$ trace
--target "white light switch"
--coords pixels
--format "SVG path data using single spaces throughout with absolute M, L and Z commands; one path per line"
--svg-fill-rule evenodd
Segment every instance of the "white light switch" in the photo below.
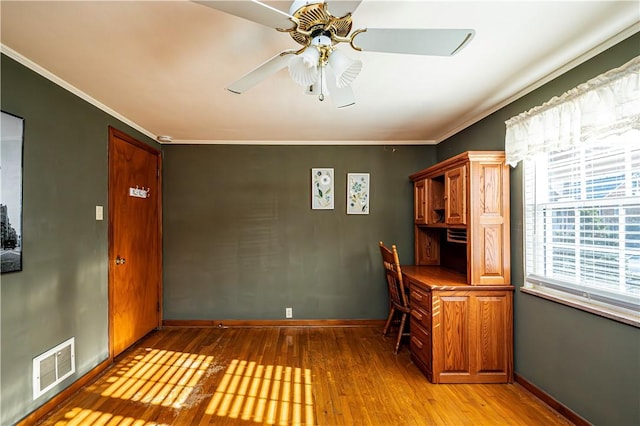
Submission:
M 96 206 L 96 220 L 98 221 L 102 221 L 103 219 L 103 206 L 98 206 L 100 205 Z

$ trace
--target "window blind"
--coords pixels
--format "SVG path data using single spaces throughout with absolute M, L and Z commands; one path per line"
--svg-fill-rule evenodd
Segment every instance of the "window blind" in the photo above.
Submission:
M 524 178 L 525 213 L 525 252 L 526 280 L 528 284 L 546 286 L 635 310 L 640 309 L 640 143 L 640 131 L 633 130 L 626 133 L 584 143 L 559 151 L 541 153 L 525 161 Z

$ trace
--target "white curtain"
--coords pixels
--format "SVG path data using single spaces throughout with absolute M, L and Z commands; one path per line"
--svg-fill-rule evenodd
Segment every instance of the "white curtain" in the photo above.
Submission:
M 522 160 L 530 158 L 541 152 L 550 152 L 567 149 L 593 138 L 600 138 L 615 134 L 621 134 L 633 129 L 640 130 L 640 55 L 619 68 L 607 72 L 563 94 L 506 121 L 506 134 L 505 147 L 507 163 L 514 167 Z

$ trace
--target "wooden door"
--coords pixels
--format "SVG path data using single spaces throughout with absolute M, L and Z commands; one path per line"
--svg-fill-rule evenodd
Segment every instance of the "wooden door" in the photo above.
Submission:
M 160 325 L 161 252 L 161 180 L 160 176 L 161 156 L 159 151 L 111 127 L 109 133 L 109 315 L 111 356 L 115 357 L 149 332 Z

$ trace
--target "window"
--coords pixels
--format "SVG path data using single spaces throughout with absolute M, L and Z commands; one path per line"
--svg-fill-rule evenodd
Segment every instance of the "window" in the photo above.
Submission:
M 611 137 L 560 151 L 544 153 L 524 162 L 525 205 L 525 265 L 527 283 L 561 290 L 594 300 L 612 304 L 628 309 L 638 310 L 640 298 L 640 143 L 640 132 L 628 132 L 621 136 Z
M 507 122 L 507 161 L 514 165 L 523 160 L 525 290 L 630 323 L 640 326 L 640 58 L 636 58 L 623 67 L 605 74 Z

